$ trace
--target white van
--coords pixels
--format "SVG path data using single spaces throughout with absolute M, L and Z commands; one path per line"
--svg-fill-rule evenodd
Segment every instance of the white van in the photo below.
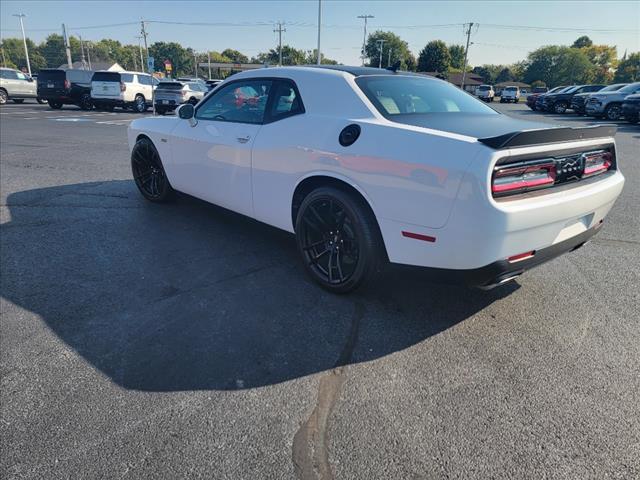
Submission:
M 91 83 L 91 95 L 94 105 L 97 109 L 113 110 L 114 107 L 130 108 L 139 113 L 146 111 L 148 107 L 152 105 L 153 91 L 159 81 L 147 73 L 125 71 L 121 72 L 100 71 L 94 73 Z

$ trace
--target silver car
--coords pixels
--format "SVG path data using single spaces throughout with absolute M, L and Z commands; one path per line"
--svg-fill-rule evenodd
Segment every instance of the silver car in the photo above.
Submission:
M 598 117 L 603 116 L 612 121 L 619 120 L 622 116 L 622 104 L 625 97 L 633 94 L 640 93 L 640 82 L 636 82 L 628 85 L 616 91 L 597 92 L 591 94 L 585 104 L 585 111 L 587 115 Z
M 166 81 L 159 83 L 155 91 L 155 109 L 157 113 L 162 114 L 172 111 L 180 105 L 186 103 L 190 103 L 195 104 L 203 98 L 208 91 L 207 86 L 197 82 L 186 82 Z
M 4 104 L 11 100 L 15 103 L 23 103 L 25 99 L 32 98 L 37 99 L 37 85 L 34 79 L 16 69 L 6 68 L 0 68 L 0 104 Z

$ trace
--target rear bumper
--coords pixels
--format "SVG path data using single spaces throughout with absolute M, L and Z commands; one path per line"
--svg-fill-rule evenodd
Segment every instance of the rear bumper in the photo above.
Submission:
M 479 268 L 464 270 L 432 268 L 425 268 L 424 271 L 426 276 L 439 282 L 459 284 L 464 284 L 468 286 L 488 289 L 498 286 L 511 280 L 531 269 L 564 254 L 578 249 L 591 239 L 602 227 L 602 219 L 596 225 L 577 235 L 547 247 L 534 251 L 533 256 L 523 260 L 517 261 L 499 260 Z
M 129 104 L 122 99 L 92 97 L 93 103 L 96 105 L 102 105 L 119 106 L 121 107 L 126 105 Z

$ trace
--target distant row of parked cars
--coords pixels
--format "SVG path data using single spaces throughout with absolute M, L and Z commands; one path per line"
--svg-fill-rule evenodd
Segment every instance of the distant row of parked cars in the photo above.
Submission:
M 637 123 L 640 119 L 640 82 L 633 83 L 622 83 L 610 85 L 584 85 L 558 86 L 545 93 L 533 93 L 527 97 L 527 104 L 532 110 L 550 113 L 563 114 L 570 110 L 575 113 L 615 121 L 623 118 L 632 123 Z
M 204 80 L 197 78 L 179 78 L 175 80 L 159 80 L 147 73 L 128 71 L 99 71 L 72 69 L 41 69 L 36 80 L 15 69 L 1 68 L 0 73 L 0 105 L 10 100 L 16 103 L 22 103 L 25 99 L 32 98 L 42 103 L 48 103 L 52 109 L 60 109 L 65 105 L 75 105 L 84 110 L 97 109 L 111 111 L 116 107 L 142 113 L 155 103 L 156 112 L 163 114 L 172 111 L 178 106 L 185 103 L 195 104 L 205 96 L 207 92 L 214 88 L 221 80 Z
M 527 90 L 521 89 L 517 86 L 509 86 L 503 87 L 500 91 L 496 91 L 492 85 L 481 85 L 476 88 L 476 96 L 480 99 L 486 102 L 493 102 L 496 96 L 500 96 L 500 103 L 518 103 L 522 97 L 527 94 Z M 538 89 L 534 89 L 535 92 Z M 547 92 L 547 89 L 543 90 Z

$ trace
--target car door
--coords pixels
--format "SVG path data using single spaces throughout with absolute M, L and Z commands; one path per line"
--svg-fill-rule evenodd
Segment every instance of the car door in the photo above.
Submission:
M 20 96 L 27 97 L 31 97 L 35 96 L 35 90 L 33 87 L 36 82 L 30 81 L 30 77 L 25 74 L 21 72 L 16 72 L 17 79 L 16 84 L 16 88 Z
M 13 97 L 18 97 L 22 96 L 22 92 L 20 90 L 20 83 L 18 80 L 17 71 L 11 70 L 4 70 L 3 72 L 4 86 L 10 98 Z
M 272 81 L 268 79 L 246 79 L 231 83 L 208 98 L 196 107 L 195 122 L 180 121 L 172 133 L 172 160 L 167 173 L 174 188 L 210 202 L 249 216 L 253 216 L 251 185 L 252 149 L 253 142 L 263 123 Z

